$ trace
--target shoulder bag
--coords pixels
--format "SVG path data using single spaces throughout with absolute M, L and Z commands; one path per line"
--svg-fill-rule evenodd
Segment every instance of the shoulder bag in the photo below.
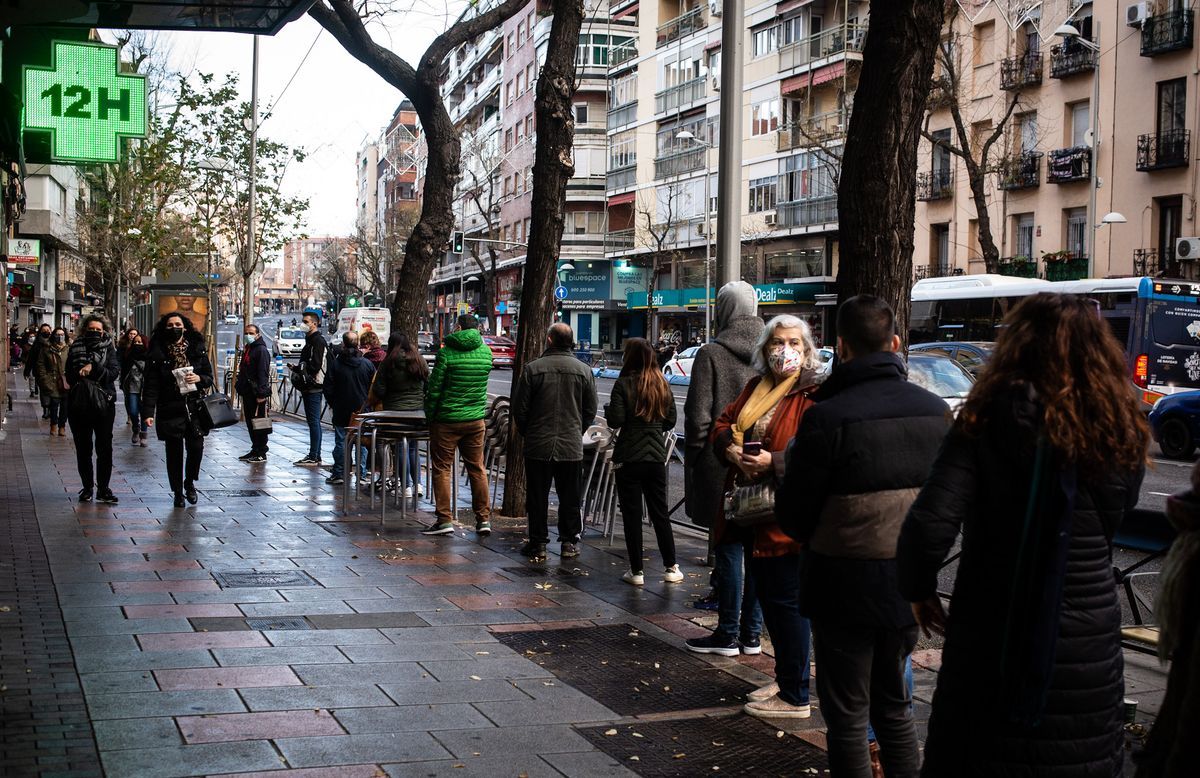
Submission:
M 736 526 L 749 527 L 769 523 L 776 521 L 775 512 L 775 486 L 773 480 L 769 479 L 753 484 L 735 487 L 725 494 L 725 518 Z
M 249 420 L 249 425 L 252 430 L 262 432 L 271 433 L 273 429 L 273 424 L 269 412 L 270 399 L 268 398 L 266 402 L 260 404 L 256 403 L 253 409 L 244 409 L 253 414 Z M 259 409 L 261 406 L 262 412 L 259 416 Z
M 197 422 L 200 428 L 205 434 L 212 430 L 232 426 L 238 423 L 238 417 L 231 405 L 227 396 L 220 392 L 214 391 L 199 399 L 197 406 Z

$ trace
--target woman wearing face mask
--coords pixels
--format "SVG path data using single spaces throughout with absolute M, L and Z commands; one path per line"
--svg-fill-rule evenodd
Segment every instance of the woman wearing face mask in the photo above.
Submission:
M 148 429 L 144 418 L 140 416 L 141 404 L 140 400 L 146 364 L 147 349 L 143 338 L 139 331 L 131 328 L 126 333 L 118 345 L 121 367 L 119 384 L 124 394 L 125 408 L 132 428 L 131 435 L 131 444 L 146 447 Z
M 818 384 L 818 353 L 808 325 L 798 317 L 783 315 L 770 319 L 756 344 L 752 364 L 760 375 L 751 379 L 736 400 L 726 408 L 714 426 L 712 437 L 715 453 L 729 463 L 726 491 L 745 485 L 778 482 L 784 471 L 784 455 L 805 411 L 813 404 L 809 397 Z M 809 718 L 810 625 L 799 613 L 799 545 L 784 534 L 774 517 L 752 526 L 740 526 L 725 515 L 723 504 L 712 530 L 720 542 L 743 541 L 765 623 L 775 648 L 776 682 L 751 693 L 745 711 L 759 717 Z
M 106 319 L 95 313 L 82 319 L 80 335 L 68 348 L 65 375 L 67 385 L 73 388 L 84 382 L 94 382 L 103 392 L 74 395 L 68 393 L 68 417 L 76 450 L 77 463 L 82 485 L 79 495 L 79 502 L 91 501 L 94 488 L 97 501 L 112 504 L 118 503 L 109 486 L 112 469 L 112 439 L 115 416 L 116 382 L 119 372 L 119 362 Z M 95 452 L 95 470 L 93 477 L 92 448 Z
M 198 498 L 194 483 L 199 477 L 205 437 L 194 421 L 201 396 L 213 385 L 213 373 L 202 334 L 196 331 L 190 320 L 177 313 L 163 315 L 153 330 L 149 346 L 141 397 L 143 417 L 148 425 L 155 427 L 158 438 L 165 442 L 167 471 L 175 507 L 184 507 L 185 501 L 194 505 Z M 181 392 L 175 370 L 182 370 L 183 382 L 196 391 Z
M 48 402 L 49 435 L 65 436 L 67 419 L 67 392 L 66 373 L 68 349 L 66 331 L 62 328 L 56 328 L 51 333 L 48 344 L 38 351 L 35 369 L 41 397 Z

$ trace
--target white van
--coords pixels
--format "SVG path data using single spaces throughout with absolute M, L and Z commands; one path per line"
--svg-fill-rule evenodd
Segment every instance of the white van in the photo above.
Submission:
M 343 308 L 339 313 L 334 343 L 340 342 L 341 336 L 348 331 L 353 331 L 361 335 L 364 331 L 373 330 L 379 336 L 382 346 L 386 348 L 390 334 L 391 311 L 386 308 L 374 307 Z

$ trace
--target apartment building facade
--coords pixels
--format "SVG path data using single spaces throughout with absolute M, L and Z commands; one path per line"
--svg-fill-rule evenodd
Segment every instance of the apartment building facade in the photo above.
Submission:
M 328 236 L 317 236 L 289 240 L 284 244 L 281 284 L 290 291 L 290 307 L 293 311 L 302 309 L 310 300 L 315 301 L 318 293 L 325 291 L 318 289 L 318 263 L 324 255 L 328 246 L 340 239 Z
M 369 139 L 358 151 L 355 158 L 356 176 L 355 229 L 356 235 L 361 235 L 365 241 L 379 241 L 380 231 L 378 197 L 379 191 L 379 162 L 380 152 L 379 143 Z
M 411 102 L 403 99 L 396 109 L 379 143 L 377 178 L 378 183 L 377 204 L 377 221 L 383 234 L 387 235 L 404 220 L 401 214 L 418 208 L 417 173 L 423 142 L 417 115 Z
M 1008 275 L 1057 279 L 1138 275 L 1200 279 L 1194 258 L 1176 253 L 1178 239 L 1200 235 L 1195 210 L 1197 179 L 1193 130 L 1198 117 L 1200 53 L 1194 46 L 1194 12 L 1186 2 L 1066 1 L 1046 4 L 1023 19 L 1008 19 L 991 6 L 972 19 L 960 12 L 943 31 L 963 74 L 957 95 L 935 88 L 928 124 L 935 141 L 921 142 L 914 265 L 918 277 L 996 271 Z M 978 216 L 962 161 L 944 147 L 959 142 L 949 107 L 953 99 L 961 106 L 965 125 L 977 140 L 1004 123 L 998 152 L 989 159 L 986 192 L 987 208 L 1000 259 L 998 267 L 989 269 L 983 259 Z M 1080 36 L 1054 34 L 1067 24 Z M 1017 102 L 1009 120 L 1003 117 L 1013 99 Z

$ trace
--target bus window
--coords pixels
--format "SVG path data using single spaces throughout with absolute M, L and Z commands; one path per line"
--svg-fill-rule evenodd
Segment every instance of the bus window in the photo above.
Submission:
M 1117 341 L 1127 353 L 1131 347 L 1129 340 L 1130 336 L 1131 318 L 1127 316 L 1116 316 L 1105 318 Z

